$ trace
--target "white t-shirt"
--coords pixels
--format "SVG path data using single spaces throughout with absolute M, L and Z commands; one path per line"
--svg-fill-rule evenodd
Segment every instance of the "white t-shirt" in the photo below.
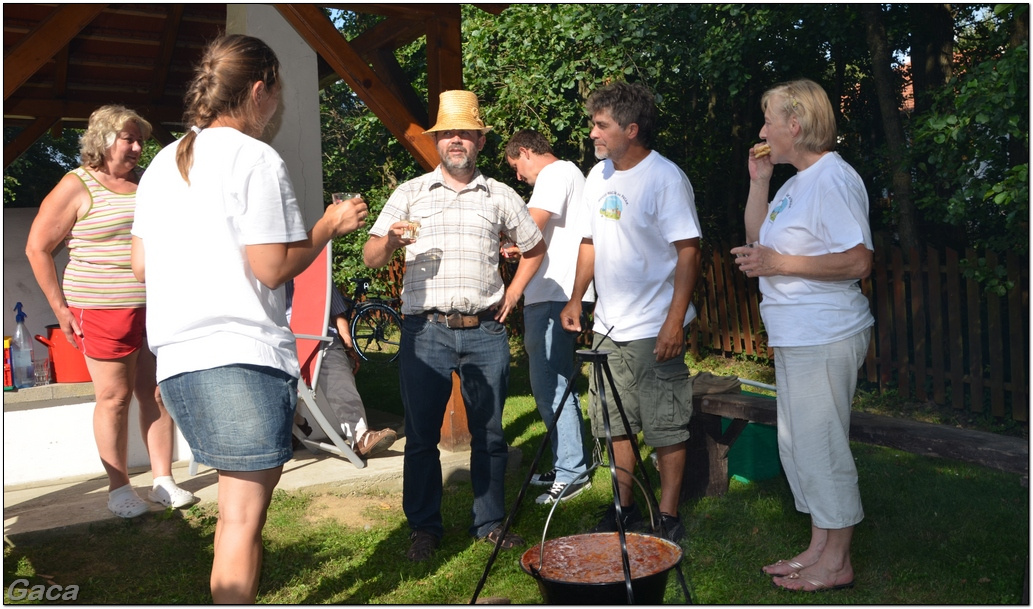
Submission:
M 672 162 L 653 150 L 646 158 L 627 171 L 615 171 L 610 159 L 593 166 L 586 181 L 584 200 L 588 215 L 581 236 L 593 239 L 595 256 L 594 277 L 597 298 L 593 332 L 607 334 L 617 342 L 656 337 L 666 318 L 674 293 L 674 273 L 678 256 L 673 242 L 702 237 L 694 200 L 694 192 L 686 175 Z M 690 303 L 683 322 L 687 325 L 697 316 L 694 306 Z
M 759 243 L 783 254 L 813 256 L 846 251 L 860 244 L 874 250 L 868 218 L 868 197 L 861 176 L 835 152 L 825 153 L 814 165 L 798 173 L 787 181 L 768 205 L 769 212 L 759 231 Z M 867 298 L 863 294 L 857 280 L 823 281 L 787 276 L 759 277 L 762 298 L 760 308 L 770 346 L 785 347 L 829 344 L 853 335 L 874 323 Z
M 234 364 L 251 364 L 276 368 L 296 377 L 300 374 L 294 337 L 285 315 L 284 287 L 270 290 L 253 275 L 246 256 L 246 245 L 295 242 L 306 238 L 304 223 L 284 162 L 273 148 L 232 128 L 206 128 L 196 138 L 189 186 L 180 175 L 175 158 L 178 142 L 161 150 L 143 175 L 137 191 L 137 207 L 132 234 L 144 240 L 148 341 L 157 358 L 157 377 L 159 381 L 181 373 Z
M 585 215 L 582 201 L 585 179 L 579 168 L 571 161 L 557 160 L 543 167 L 538 174 L 528 207 L 549 211 L 550 216 L 542 231 L 547 247 L 541 266 L 524 290 L 524 304 L 548 302 L 565 302 L 569 300 L 574 282 L 578 252 L 582 238 L 578 227 Z M 589 287 L 582 302 L 591 302 L 595 299 L 593 286 Z

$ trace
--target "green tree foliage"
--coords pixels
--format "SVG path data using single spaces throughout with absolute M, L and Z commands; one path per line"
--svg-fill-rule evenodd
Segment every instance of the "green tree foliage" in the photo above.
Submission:
M 63 129 L 57 138 L 48 132 L 22 155 L 8 166 L 4 172 L 4 208 L 19 207 L 38 207 L 43 199 L 66 172 L 79 165 L 79 137 L 82 131 L 71 129 Z M 5 144 L 16 137 L 21 128 L 4 128 Z
M 760 94 L 776 82 L 804 75 L 825 84 L 833 99 L 853 98 L 868 55 L 863 39 L 856 36 L 858 18 L 850 8 L 837 5 L 663 5 L 565 4 L 561 5 L 513 5 L 497 17 L 470 10 L 464 14 L 465 82 L 482 97 L 499 146 L 517 128 L 535 128 L 550 138 L 560 156 L 575 161 L 586 171 L 595 163 L 588 140 L 589 126 L 583 103 L 591 91 L 615 79 L 642 82 L 657 94 L 661 123 L 654 148 L 678 164 L 692 181 L 705 234 L 724 239 L 742 239 L 742 211 L 748 186 L 745 159 L 762 126 Z M 495 165 L 481 164 L 484 171 L 496 171 L 508 180 L 510 172 L 497 148 L 484 151 Z M 851 122 L 844 121 L 848 129 L 843 148 L 864 150 Z M 780 171 L 783 181 L 792 172 Z
M 586 172 L 594 163 L 584 102 L 590 91 L 617 78 L 644 83 L 657 94 L 661 122 L 654 147 L 683 168 L 694 186 L 705 237 L 728 242 L 742 238 L 742 211 L 748 187 L 745 158 L 761 127 L 760 95 L 775 83 L 797 77 L 812 78 L 825 87 L 836 108 L 840 135 L 837 150 L 859 170 L 870 192 L 873 230 L 893 234 L 895 225 L 894 199 L 871 61 L 857 4 L 512 4 L 497 17 L 470 5 L 463 5 L 463 44 L 464 86 L 478 93 L 486 120 L 494 126 L 479 165 L 486 174 L 509 183 L 526 197 L 530 188 L 517 183 L 501 152 L 506 139 L 519 127 L 541 130 L 553 143 L 559 156 L 574 161 Z M 955 39 L 953 78 L 946 86 L 929 92 L 930 110 L 919 115 L 903 115 L 920 232 L 931 244 L 1028 252 L 1028 45 L 1017 45 L 1028 25 L 1028 5 L 950 5 Z M 361 191 L 375 218 L 397 184 L 423 173 L 422 168 L 342 81 L 323 83 L 321 117 L 325 199 L 334 191 Z M 5 170 L 5 205 L 36 206 L 64 172 L 77 164 L 77 131 L 66 129 L 56 141 L 48 135 Z M 903 109 L 908 78 L 905 62 L 920 13 L 906 4 L 891 4 L 882 11 L 888 45 L 895 51 L 891 85 Z M 386 273 L 369 271 L 361 262 L 361 248 L 368 233 L 362 230 L 336 241 L 338 283 L 358 275 L 374 276 L 374 289 L 387 292 Z M 425 40 L 421 38 L 394 53 L 419 98 L 427 98 Z M 369 30 L 381 17 L 333 10 L 328 12 L 347 39 Z M 792 168 L 780 166 L 774 184 L 792 175 Z M 16 136 L 16 129 L 5 129 L 5 142 Z
M 586 172 L 594 163 L 584 102 L 591 90 L 617 79 L 642 82 L 657 94 L 661 122 L 654 148 L 678 163 L 693 182 L 705 235 L 724 242 L 742 238 L 742 211 L 748 187 L 745 158 L 763 123 L 758 100 L 765 89 L 789 78 L 808 77 L 822 84 L 833 101 L 840 133 L 837 151 L 859 170 L 870 192 L 873 229 L 893 236 L 896 219 L 890 167 L 863 18 L 858 6 L 837 4 L 726 5 L 514 4 L 496 17 L 471 6 L 463 6 L 464 86 L 480 95 L 485 120 L 494 127 L 480 161 L 481 170 L 528 195 L 529 187 L 517 183 L 501 152 L 506 138 L 518 128 L 536 128 L 552 140 L 558 156 L 575 161 Z M 916 181 L 920 232 L 938 245 L 1010 248 L 1028 235 L 1028 168 L 1000 156 L 1020 142 L 1028 148 L 1028 60 L 1023 49 L 1007 48 L 1009 21 L 1023 7 L 1005 9 L 996 17 L 987 5 L 951 6 L 958 52 L 950 85 L 931 94 L 938 100 L 932 112 L 915 117 L 904 113 L 908 74 L 905 65 L 915 21 L 924 17 L 908 5 L 886 5 L 882 17 L 893 59 L 888 83 L 901 110 L 905 136 L 915 150 L 911 171 Z M 375 154 L 347 177 L 360 173 L 370 179 L 369 190 L 385 200 L 395 182 L 415 176 L 420 170 L 362 108 L 356 108 L 351 137 L 365 139 L 336 145 Z M 422 39 L 397 53 L 400 65 L 414 78 L 419 94 L 426 94 L 422 76 L 426 60 Z M 779 166 L 775 185 L 793 174 L 792 168 Z M 947 145 L 928 146 L 939 138 Z M 934 167 L 936 179 L 925 176 Z
M 971 245 L 997 252 L 1013 251 L 1028 254 L 1029 191 L 1028 186 L 1028 157 L 1016 159 L 1010 152 L 1016 142 L 1022 150 L 1029 147 L 1029 72 L 1028 43 L 979 62 L 951 80 L 948 87 L 938 93 L 932 110 L 917 120 L 914 135 L 915 180 L 919 206 L 948 225 L 963 228 Z

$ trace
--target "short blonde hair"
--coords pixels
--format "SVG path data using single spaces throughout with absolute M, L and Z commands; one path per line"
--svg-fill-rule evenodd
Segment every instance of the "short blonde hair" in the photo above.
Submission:
M 762 111 L 766 112 L 770 108 L 785 119 L 795 116 L 801 128 L 801 134 L 795 145 L 807 151 L 818 153 L 835 150 L 837 132 L 833 108 L 825 91 L 819 84 L 807 79 L 799 79 L 777 85 L 764 93 L 761 102 Z
M 119 105 L 106 105 L 94 111 L 89 118 L 87 129 L 80 138 L 80 154 L 82 166 L 92 169 L 100 168 L 104 161 L 104 154 L 111 148 L 119 134 L 130 123 L 134 123 L 139 127 L 144 141 L 148 140 L 152 132 L 151 124 L 134 111 Z

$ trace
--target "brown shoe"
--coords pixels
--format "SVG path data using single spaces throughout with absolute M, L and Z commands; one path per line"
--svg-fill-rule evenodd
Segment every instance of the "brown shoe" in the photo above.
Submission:
M 414 562 L 421 562 L 430 558 L 432 554 L 439 544 L 439 539 L 432 534 L 426 531 L 417 530 L 411 532 L 410 537 L 411 546 L 407 553 L 408 559 Z
M 365 459 L 370 457 L 389 448 L 397 439 L 397 433 L 389 427 L 381 430 L 368 430 L 364 433 L 355 447 L 355 451 L 359 457 Z

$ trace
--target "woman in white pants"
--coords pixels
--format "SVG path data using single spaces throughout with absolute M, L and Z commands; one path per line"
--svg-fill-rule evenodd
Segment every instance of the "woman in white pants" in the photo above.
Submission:
M 874 320 L 858 282 L 870 273 L 873 255 L 866 189 L 859 175 L 833 150 L 837 139 L 833 109 L 823 89 L 811 80 L 796 80 L 772 88 L 763 95 L 764 126 L 759 135 L 767 143 L 756 146 L 749 152 L 750 189 L 744 218 L 748 245 L 731 249 L 741 270 L 749 277 L 758 277 L 762 295 L 761 312 L 775 355 L 779 454 L 799 511 L 812 515 L 810 545 L 794 557 L 762 567 L 780 588 L 804 591 L 834 590 L 852 587 L 855 577 L 849 554 L 854 527 L 863 517 L 857 475 L 849 443 L 850 412 L 859 368 L 867 351 Z M 769 199 L 769 187 L 774 164 L 792 164 L 798 171 Z

